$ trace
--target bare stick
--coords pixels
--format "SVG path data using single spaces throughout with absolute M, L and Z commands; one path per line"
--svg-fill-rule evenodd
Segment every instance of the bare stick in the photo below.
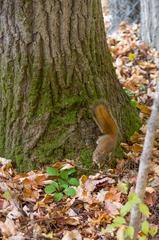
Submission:
M 141 200 L 142 202 L 144 199 L 145 191 L 147 183 L 149 170 L 150 169 L 150 165 L 152 153 L 154 138 L 158 123 L 159 105 L 159 82 L 157 82 L 157 83 L 154 102 L 152 107 L 152 111 L 148 122 L 146 135 L 145 138 L 143 149 L 140 160 L 139 170 L 137 178 L 136 188 L 135 191 L 138 196 Z M 138 239 L 137 238 L 137 235 L 141 221 L 141 213 L 139 212 L 138 205 L 135 205 L 133 208 L 131 213 L 130 224 L 134 229 L 135 233 L 134 240 Z

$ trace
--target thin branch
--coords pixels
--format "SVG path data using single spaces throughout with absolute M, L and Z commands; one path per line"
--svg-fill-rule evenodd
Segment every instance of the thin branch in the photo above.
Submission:
M 146 135 L 145 138 L 143 149 L 140 160 L 139 171 L 138 173 L 136 187 L 135 191 L 140 199 L 143 201 L 144 200 L 145 190 L 147 185 L 148 177 L 150 166 L 152 154 L 153 144 L 158 123 L 159 107 L 159 82 L 157 82 L 157 83 L 154 102 L 152 107 L 152 111 L 148 122 Z M 131 213 L 130 225 L 134 228 L 135 232 L 134 240 L 138 239 L 137 238 L 137 235 L 141 221 L 141 215 L 140 213 L 137 205 L 135 205 Z

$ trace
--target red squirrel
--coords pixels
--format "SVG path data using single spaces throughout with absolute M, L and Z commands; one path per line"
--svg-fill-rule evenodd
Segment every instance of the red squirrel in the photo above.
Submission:
M 99 137 L 97 141 L 97 146 L 93 154 L 93 162 L 99 166 L 99 167 L 106 163 L 106 157 L 109 157 L 109 155 L 114 149 L 116 145 L 118 133 L 118 129 L 117 125 L 105 102 L 104 101 L 96 104 L 93 109 L 93 117 L 101 132 L 105 134 L 104 135 Z

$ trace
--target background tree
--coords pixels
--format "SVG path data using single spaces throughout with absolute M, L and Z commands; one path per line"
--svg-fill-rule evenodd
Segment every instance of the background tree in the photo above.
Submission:
M 44 1 L 32 0 L 28 1 L 24 0 L 4 0 L 0 2 L 0 123 L 0 154 L 4 157 L 13 159 L 17 166 L 21 170 L 25 170 L 47 162 L 54 161 L 66 157 L 71 158 L 80 157 L 81 163 L 89 167 L 91 166 L 91 158 L 97 136 L 95 132 L 95 125 L 89 112 L 90 104 L 100 98 L 105 98 L 108 102 L 113 114 L 117 118 L 122 140 L 127 139 L 134 131 L 138 126 L 138 120 L 135 112 L 130 105 L 129 99 L 122 89 L 118 81 L 112 64 L 112 60 L 106 42 L 101 5 L 100 1 L 67 0 L 63 1 L 57 0 L 53 1 L 49 0 Z
M 141 2 L 141 34 L 142 40 L 158 50 L 159 50 L 159 40 L 158 42 L 159 36 L 159 13 L 158 15 L 159 9 L 159 1 L 157 0 L 150 1 L 148 0 L 140 0 Z

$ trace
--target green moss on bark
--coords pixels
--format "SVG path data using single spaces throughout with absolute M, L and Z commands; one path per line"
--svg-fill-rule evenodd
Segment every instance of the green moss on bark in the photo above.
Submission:
M 90 147 L 85 147 L 86 139 L 90 139 L 92 132 L 85 131 L 93 126 L 87 123 L 91 118 L 92 125 L 94 124 L 89 110 L 92 103 L 97 101 L 97 98 L 102 98 L 91 84 L 93 84 L 92 75 L 88 76 L 88 81 L 90 80 L 90 91 L 87 89 L 91 97 L 88 97 L 84 88 L 83 83 L 79 82 L 81 91 L 81 95 L 72 94 L 77 90 L 64 89 L 65 93 L 58 99 L 52 94 L 57 91 L 53 87 L 54 82 L 52 70 L 52 66 L 50 65 L 45 66 L 41 69 L 38 65 L 29 65 L 24 67 L 23 72 L 19 74 L 15 87 L 17 90 L 17 95 L 15 95 L 13 101 L 11 97 L 12 89 L 12 79 L 14 79 L 14 66 L 12 62 L 8 67 L 8 72 L 5 77 L 6 83 L 3 79 L 4 85 L 2 88 L 3 94 L 7 91 L 7 95 L 9 98 L 8 105 L 3 104 L 3 109 L 0 121 L 0 147 L 1 155 L 7 158 L 8 156 L 15 162 L 18 169 L 22 171 L 26 171 L 38 166 L 68 157 L 74 159 L 78 158 L 85 169 L 92 169 L 92 156 L 94 143 L 90 142 Z M 128 138 L 132 135 L 134 131 L 138 129 L 140 125 L 135 112 L 131 111 L 124 119 L 128 126 L 125 130 L 125 134 Z M 30 71 L 28 88 L 25 89 L 26 81 L 23 75 L 26 71 Z M 84 121 L 84 125 L 80 125 L 80 121 Z M 23 88 L 27 91 L 23 93 Z
M 81 162 L 84 167 L 84 168 L 89 169 L 91 169 L 92 165 L 92 156 L 93 150 L 90 148 L 88 147 L 84 147 L 86 148 L 81 149 L 80 154 L 80 158 Z
M 125 132 L 126 140 L 129 140 L 131 136 L 132 136 L 134 132 L 139 130 L 141 126 L 141 122 L 138 115 L 136 110 L 134 108 L 134 111 L 132 111 L 128 114 L 126 116 L 127 118 L 125 120 L 125 125 L 127 125 L 127 127 L 125 127 Z

